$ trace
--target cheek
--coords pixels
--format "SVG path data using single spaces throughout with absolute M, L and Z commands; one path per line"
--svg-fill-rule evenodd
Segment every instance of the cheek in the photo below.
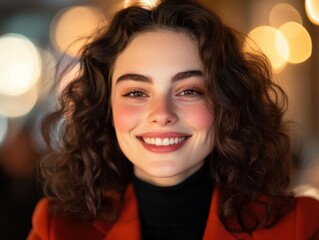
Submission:
M 185 115 L 184 116 L 186 120 L 189 124 L 195 128 L 200 131 L 206 131 L 212 128 L 214 122 L 212 113 L 209 112 L 205 104 L 202 104 L 198 105 L 190 106 L 183 110 Z
M 129 130 L 135 127 L 141 120 L 141 111 L 137 108 L 135 107 L 118 104 L 114 104 L 112 108 L 113 110 L 113 121 L 115 129 L 120 131 L 124 131 Z

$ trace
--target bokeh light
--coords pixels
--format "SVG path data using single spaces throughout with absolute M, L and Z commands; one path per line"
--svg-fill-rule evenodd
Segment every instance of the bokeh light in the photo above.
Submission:
M 158 4 L 158 0 L 140 0 L 139 2 L 144 5 L 146 6 L 153 7 L 157 5 Z
M 3 115 L 10 118 L 15 118 L 23 116 L 30 112 L 35 105 L 37 101 L 38 98 L 37 89 L 35 85 L 34 87 L 30 89 L 26 92 L 22 94 L 16 96 L 0 95 L 0 115 Z
M 105 24 L 105 20 L 102 13 L 98 8 L 89 6 L 75 6 L 77 7 L 72 7 L 61 10 L 55 17 L 52 22 L 50 36 L 51 34 L 51 40 L 54 46 L 61 52 L 65 52 L 71 56 L 78 56 L 80 51 L 82 47 L 92 39 L 94 31 Z
M 3 142 L 7 132 L 8 128 L 8 121 L 6 117 L 0 115 L 0 146 L 2 142 Z
M 37 49 L 30 40 L 25 37 L 21 35 L 15 34 L 5 34 L 0 39 L 0 70 L 0 94 L 11 95 L 17 95 L 22 94 L 32 88 L 38 80 L 41 73 L 41 59 L 39 53 Z
M 272 26 L 278 28 L 287 22 L 296 22 L 300 24 L 302 24 L 302 19 L 299 13 L 294 7 L 289 4 L 285 3 L 282 3 L 275 5 L 272 9 L 269 16 L 269 21 Z
M 289 57 L 287 58 L 286 59 L 286 55 L 280 55 L 283 57 L 289 62 L 294 64 L 301 63 L 305 61 L 311 56 L 312 50 L 312 41 L 310 36 L 306 29 L 301 25 L 295 22 L 289 22 L 282 25 L 279 29 L 279 31 L 284 35 L 288 42 L 290 51 L 289 53 Z
M 288 62 L 285 60 L 289 58 L 289 46 L 287 41 L 283 34 L 274 27 L 266 26 L 259 26 L 261 27 L 254 28 L 248 35 L 247 43 L 245 47 L 245 51 L 254 51 L 259 50 L 263 52 L 269 59 L 271 63 L 273 68 L 278 72 L 282 70 Z
M 124 3 L 124 8 L 126 8 L 133 4 L 138 3 L 145 6 L 146 7 L 152 8 L 153 7 L 157 5 L 159 1 L 160 0 L 125 0 Z
M 124 3 L 124 8 L 126 8 L 133 4 L 135 2 L 132 0 L 125 0 Z
M 319 25 L 319 1 L 317 0 L 305 0 L 305 6 L 306 12 L 308 17 L 311 22 L 317 25 Z
M 299 185 L 293 189 L 294 193 L 296 197 L 301 197 L 299 196 L 305 197 L 305 196 L 313 198 L 318 200 L 319 202 L 319 191 L 318 187 L 315 186 L 317 185 L 306 184 L 302 184 L 304 185 Z M 318 175 L 317 172 L 316 175 Z

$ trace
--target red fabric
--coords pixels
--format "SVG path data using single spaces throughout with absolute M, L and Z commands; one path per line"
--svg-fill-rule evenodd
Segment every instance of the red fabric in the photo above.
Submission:
M 112 240 L 141 240 L 137 203 L 132 185 L 130 185 L 126 192 L 124 200 L 124 206 L 118 220 L 112 225 L 100 219 L 93 222 L 86 222 L 69 218 L 52 216 L 49 211 L 50 201 L 47 199 L 42 199 L 38 204 L 35 210 L 32 221 L 33 225 L 27 240 L 75 240 L 88 239 L 93 240 L 97 239 Z M 269 229 L 261 229 L 257 230 L 250 236 L 246 234 L 242 234 L 234 235 L 228 232 L 218 218 L 218 213 L 220 196 L 220 191 L 218 187 L 214 191 L 208 219 L 204 235 L 203 240 L 210 240 L 214 239 L 223 240 L 241 239 L 250 240 L 252 239 L 257 240 L 319 240 L 319 202 L 314 199 L 306 197 L 298 198 L 294 207 L 278 224 Z

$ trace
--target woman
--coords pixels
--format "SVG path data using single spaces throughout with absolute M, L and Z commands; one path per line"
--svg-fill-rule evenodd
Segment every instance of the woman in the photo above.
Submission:
M 309 198 L 294 198 L 288 189 L 291 167 L 289 141 L 282 118 L 284 113 L 286 97 L 281 88 L 272 82 L 269 64 L 261 55 L 244 53 L 242 49 L 243 36 L 223 24 L 217 16 L 194 1 L 162 1 L 151 10 L 136 6 L 122 10 L 115 15 L 107 30 L 103 31 L 83 50 L 80 61 L 81 69 L 79 76 L 66 87 L 61 96 L 60 109 L 49 116 L 44 124 L 44 133 L 50 147 L 48 155 L 39 163 L 47 198 L 40 201 L 33 216 L 33 227 L 28 239 L 251 239 L 319 239 L 319 203 Z M 53 134 L 57 124 L 63 122 L 61 142 L 54 142 Z

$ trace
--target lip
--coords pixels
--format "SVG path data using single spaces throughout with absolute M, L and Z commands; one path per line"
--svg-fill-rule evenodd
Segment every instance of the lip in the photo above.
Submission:
M 151 152 L 158 153 L 168 153 L 173 152 L 178 150 L 190 139 L 191 135 L 185 133 L 173 132 L 149 132 L 137 136 L 137 138 L 142 144 L 145 149 Z M 185 138 L 184 140 L 176 144 L 164 145 L 160 146 L 151 144 L 148 144 L 144 142 L 143 138 L 162 138 L 160 139 L 169 138 Z

